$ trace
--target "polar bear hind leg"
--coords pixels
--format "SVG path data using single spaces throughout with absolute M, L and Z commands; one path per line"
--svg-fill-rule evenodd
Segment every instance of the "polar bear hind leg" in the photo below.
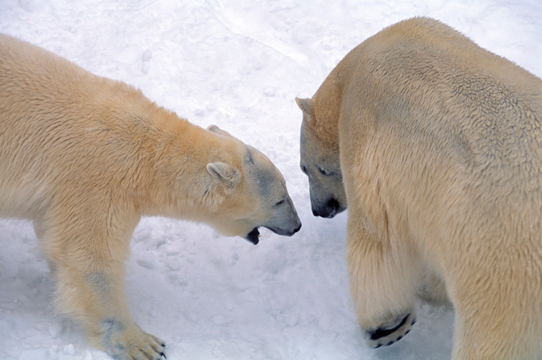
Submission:
M 351 291 L 355 309 L 367 343 L 371 347 L 375 348 L 390 345 L 406 336 L 416 321 L 415 308 L 415 296 L 419 281 L 419 270 L 409 253 L 408 249 L 401 249 L 396 245 L 384 244 L 369 231 L 363 227 L 353 225 L 352 206 L 349 216 L 347 240 L 347 260 Z

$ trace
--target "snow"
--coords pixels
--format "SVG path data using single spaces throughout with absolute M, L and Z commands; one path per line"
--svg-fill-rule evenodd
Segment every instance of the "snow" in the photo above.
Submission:
M 169 359 L 307 359 L 450 359 L 453 333 L 453 312 L 420 304 L 418 322 L 409 336 L 390 347 L 374 350 L 365 347 L 350 301 L 345 261 L 345 213 L 331 220 L 312 217 L 307 180 L 298 167 L 300 112 L 294 101 L 294 97 L 311 97 L 326 76 L 350 49 L 388 25 L 410 17 L 424 15 L 434 17 L 458 29 L 484 47 L 515 62 L 537 75 L 542 76 L 542 3 L 537 0 L 512 1 L 500 0 L 323 1 L 263 0 L 156 1 L 62 0 L 1 0 L 0 5 L 0 31 L 31 42 L 67 58 L 96 74 L 121 80 L 140 88 L 150 99 L 203 127 L 214 123 L 267 154 L 284 175 L 304 226 L 293 238 L 281 237 L 265 230 L 257 247 L 240 238 L 225 238 L 204 225 L 166 218 L 145 218 L 134 232 L 126 286 L 133 315 L 143 329 L 167 341 Z M 53 284 L 30 222 L 16 220 L 0 220 L 0 359 L 103 360 L 109 356 L 89 346 L 81 330 L 70 320 L 55 313 L 51 300 Z

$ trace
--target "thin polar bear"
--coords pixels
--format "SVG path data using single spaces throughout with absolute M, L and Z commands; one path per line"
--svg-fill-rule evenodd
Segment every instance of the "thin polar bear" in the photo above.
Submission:
M 95 76 L 68 61 L 37 47 L 8 36 L 0 35 L 0 216 L 31 219 L 56 281 L 56 298 L 59 309 L 70 315 L 83 326 L 92 344 L 119 360 L 160 359 L 165 350 L 162 341 L 142 331 L 132 318 L 124 292 L 124 263 L 128 256 L 130 238 L 141 216 L 161 215 L 204 222 L 226 235 L 243 237 L 256 244 L 259 237 L 258 227 L 266 227 L 279 234 L 291 236 L 300 229 L 301 224 L 281 174 L 266 156 L 213 125 L 206 131 L 147 100 L 141 92 L 123 83 Z
M 352 50 L 329 75 L 311 99 L 296 99 L 303 112 L 301 135 L 301 168 L 309 177 L 311 205 L 316 216 L 331 217 L 348 207 L 347 238 L 347 261 L 351 292 L 357 316 L 370 347 L 389 345 L 403 337 L 414 324 L 414 298 L 422 292 L 425 298 L 452 302 L 456 314 L 452 359 L 541 359 L 542 352 L 542 81 L 518 66 L 483 49 L 450 27 L 429 18 L 413 18 L 386 28 Z

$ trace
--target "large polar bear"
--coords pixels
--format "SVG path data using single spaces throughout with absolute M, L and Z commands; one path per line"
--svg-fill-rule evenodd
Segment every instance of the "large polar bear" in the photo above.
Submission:
M 375 347 L 392 343 L 408 332 L 414 321 L 414 302 L 417 291 L 433 286 L 433 292 L 425 295 L 435 299 L 445 299 L 447 294 L 456 311 L 453 359 L 542 359 L 542 81 L 516 65 L 483 49 L 446 25 L 428 18 L 413 18 L 386 28 L 351 51 L 334 69 L 311 99 L 296 99 L 304 114 L 301 133 L 301 168 L 309 177 L 312 207 L 315 215 L 331 217 L 348 206 L 347 259 L 351 290 L 356 312 L 369 344 Z
M 292 235 L 300 229 L 301 224 L 281 174 L 263 154 L 214 126 L 206 130 L 193 125 L 149 101 L 137 90 L 123 83 L 95 76 L 70 62 L 29 44 L 0 34 L 0 216 L 32 219 L 35 230 L 54 271 L 58 304 L 84 327 L 92 343 L 117 359 L 160 359 L 165 350 L 163 342 L 141 330 L 131 317 L 123 289 L 125 261 L 128 255 L 130 238 L 141 217 L 145 215 L 163 215 L 205 222 L 227 235 L 244 237 L 254 243 L 258 242 L 258 227 L 264 226 L 281 235 Z

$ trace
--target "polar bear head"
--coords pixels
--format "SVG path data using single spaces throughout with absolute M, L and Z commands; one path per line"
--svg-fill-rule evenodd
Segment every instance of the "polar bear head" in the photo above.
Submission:
M 301 130 L 300 146 L 301 160 L 300 165 L 303 172 L 307 175 L 309 179 L 311 206 L 314 215 L 330 219 L 347 208 L 347 204 L 345 190 L 343 184 L 340 163 L 340 156 L 338 144 L 338 139 L 331 136 L 324 131 L 318 126 L 318 122 L 326 119 L 316 119 L 315 111 L 311 99 L 300 99 L 296 98 L 296 102 L 303 112 L 303 120 Z
M 210 222 L 216 229 L 226 235 L 243 237 L 256 245 L 259 240 L 259 227 L 264 227 L 280 235 L 291 236 L 301 228 L 301 222 L 287 190 L 286 183 L 282 175 L 274 165 L 263 153 L 233 137 L 228 133 L 220 129 L 216 125 L 211 125 L 208 130 L 223 137 L 228 149 L 227 153 L 223 152 L 224 161 L 217 161 L 207 164 L 206 168 L 214 183 L 214 187 L 222 189 L 223 198 L 220 215 Z

